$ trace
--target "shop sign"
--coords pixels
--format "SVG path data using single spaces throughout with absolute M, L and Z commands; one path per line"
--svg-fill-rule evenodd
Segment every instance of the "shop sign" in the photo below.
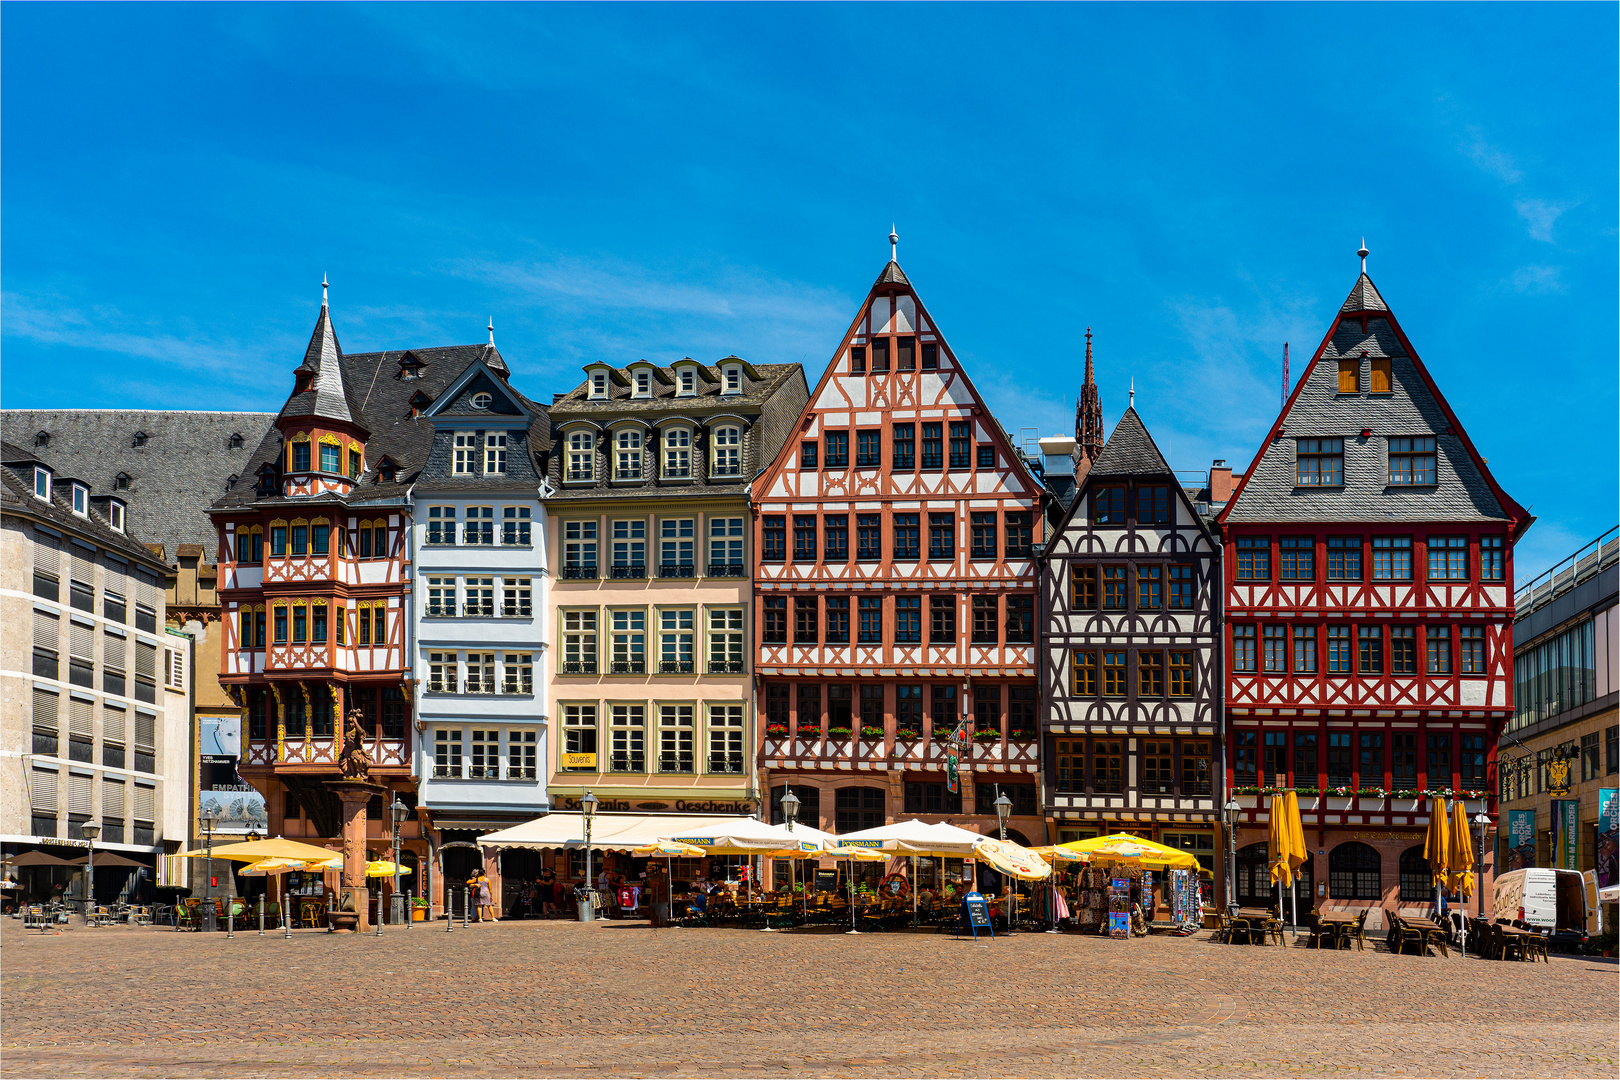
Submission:
M 1548 781 L 1548 794 L 1555 796 L 1564 796 L 1569 794 L 1570 788 L 1570 775 L 1572 758 L 1565 756 L 1559 751 L 1554 752 L 1561 754 L 1552 758 L 1545 763 L 1546 774 Z
M 1535 830 L 1535 810 L 1509 810 L 1507 814 L 1508 818 L 1508 843 L 1509 847 L 1507 863 L 1509 870 L 1535 867 L 1536 863 Z
M 1578 870 L 1578 800 L 1559 800 L 1554 803 L 1554 811 L 1558 831 L 1555 864 L 1559 869 Z
M 1620 789 L 1599 789 L 1599 806 L 1596 869 L 1599 887 L 1604 888 L 1616 884 L 1620 877 Z
M 1357 840 L 1419 841 L 1425 839 L 1425 834 L 1420 832 L 1371 831 L 1354 831 L 1351 836 Z
M 673 810 L 678 813 L 726 813 L 741 816 L 752 813 L 755 804 L 747 800 L 676 800 L 672 803 L 656 802 L 641 802 L 633 803 L 627 799 L 611 799 L 598 797 L 597 812 L 632 812 L 636 810 L 657 811 Z M 581 796 L 556 796 L 553 801 L 555 810 L 574 812 L 582 810 Z
M 241 748 L 240 716 L 200 716 L 199 721 L 200 749 L 200 811 L 215 810 L 218 816 L 213 826 L 214 833 L 243 834 L 253 831 L 266 832 L 269 826 L 264 795 L 242 779 L 238 772 Z
M 561 756 L 560 767 L 564 769 L 597 769 L 597 754 L 593 752 L 588 753 L 564 752 Z
M 90 845 L 88 841 L 53 837 L 36 837 L 31 842 L 41 845 L 68 847 L 82 849 L 88 849 Z

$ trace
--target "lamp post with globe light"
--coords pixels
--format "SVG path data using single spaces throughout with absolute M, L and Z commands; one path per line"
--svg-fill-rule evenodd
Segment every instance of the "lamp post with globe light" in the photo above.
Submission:
M 581 922 L 594 921 L 595 915 L 592 893 L 593 871 L 591 841 L 591 831 L 599 800 L 588 789 L 581 801 L 584 830 L 585 865 L 585 878 L 579 906 L 579 918 Z
M 92 919 L 94 911 L 94 844 L 101 831 L 100 823 L 92 820 L 84 822 L 81 826 L 81 832 L 88 845 L 85 881 L 81 914 L 87 925 Z

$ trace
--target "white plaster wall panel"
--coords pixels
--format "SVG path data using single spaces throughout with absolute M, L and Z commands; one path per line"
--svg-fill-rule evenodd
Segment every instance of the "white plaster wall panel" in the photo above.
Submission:
M 897 305 L 895 331 L 903 333 L 913 332 L 917 320 L 915 302 L 914 298 L 908 295 L 903 295 L 897 298 Z
M 876 334 L 882 334 L 890 331 L 890 302 L 888 297 L 879 297 L 872 302 L 871 309 L 870 332 Z

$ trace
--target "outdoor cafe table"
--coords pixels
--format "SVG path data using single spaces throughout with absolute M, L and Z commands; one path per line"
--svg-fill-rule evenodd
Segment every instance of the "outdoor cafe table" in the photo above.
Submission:
M 1400 920 L 1402 924 L 1419 930 L 1422 934 L 1425 946 L 1432 944 L 1438 946 L 1443 956 L 1450 957 L 1445 942 L 1447 931 L 1445 927 L 1430 918 L 1402 916 Z
M 1319 922 L 1332 928 L 1335 949 L 1348 941 L 1348 935 L 1354 926 L 1357 916 L 1351 913 L 1334 911 L 1320 913 L 1317 918 Z
M 1258 932 L 1260 936 L 1260 944 L 1266 944 L 1266 936 L 1273 918 L 1273 914 L 1269 909 L 1251 908 L 1240 908 L 1237 914 L 1235 922 L 1242 924 L 1241 928 L 1249 935 L 1252 944 L 1254 934 Z

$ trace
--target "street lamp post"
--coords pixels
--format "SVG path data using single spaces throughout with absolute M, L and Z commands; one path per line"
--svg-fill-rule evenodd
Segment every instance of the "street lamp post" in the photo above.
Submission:
M 94 883 L 94 844 L 102 828 L 97 821 L 85 821 L 81 827 L 82 834 L 88 845 L 85 887 L 81 914 L 87 924 L 91 921 L 94 909 L 94 897 L 93 893 Z
M 593 921 L 595 916 L 592 895 L 593 868 L 592 864 L 591 831 L 599 800 L 588 789 L 581 801 L 584 822 L 585 872 L 584 893 L 579 908 L 579 917 L 581 922 Z
M 799 798 L 792 793 L 791 786 L 786 786 L 782 802 L 787 832 L 792 833 L 801 804 Z M 790 870 L 790 902 L 791 900 L 791 890 L 796 881 L 796 859 L 790 858 L 789 862 Z M 807 905 L 808 888 L 805 892 L 805 904 Z
M 401 892 L 400 851 L 402 823 L 409 812 L 397 795 L 389 808 L 392 825 L 393 857 L 393 888 L 390 918 L 396 923 L 402 921 L 409 927 L 409 914 L 405 912 Z
M 1007 840 L 1007 823 L 1012 807 L 1012 802 L 997 784 L 997 797 L 993 805 L 998 819 L 999 839 L 1004 842 Z M 1011 936 L 1016 913 L 1017 884 L 1014 878 L 1014 899 L 1007 912 L 1006 933 Z
M 206 865 L 204 891 L 205 903 L 202 908 L 206 924 L 206 929 L 211 931 L 217 929 L 217 910 L 212 901 L 212 895 L 214 879 L 211 853 L 212 847 L 212 830 L 221 815 L 217 807 L 211 806 L 202 811 L 199 818 L 205 832 L 205 861 Z
M 1236 825 L 1241 807 L 1234 798 L 1230 796 L 1223 808 L 1227 825 L 1226 898 L 1229 913 L 1236 907 L 1235 871 Z
M 1489 817 L 1482 811 L 1471 820 L 1477 831 L 1478 841 L 1476 847 L 1476 879 L 1475 883 L 1478 917 L 1483 921 L 1483 847 L 1485 842 L 1486 832 L 1491 822 Z

